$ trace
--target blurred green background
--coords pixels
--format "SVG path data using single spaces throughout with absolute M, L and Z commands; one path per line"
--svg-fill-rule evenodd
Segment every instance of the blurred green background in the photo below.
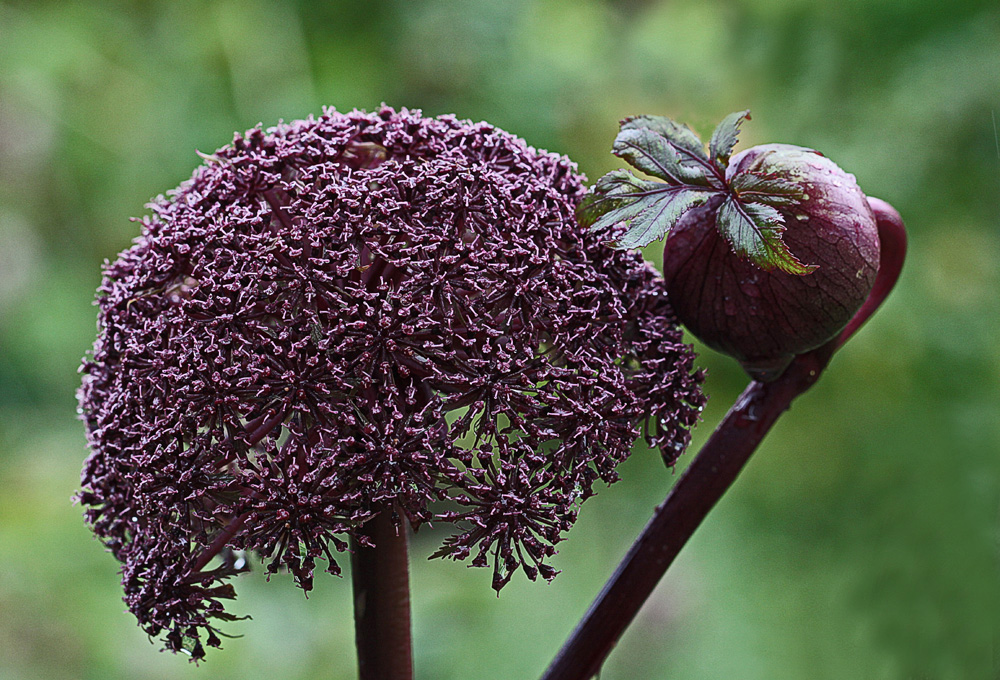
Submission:
M 0 676 L 3 680 L 141 678 L 350 678 L 355 675 L 349 581 L 321 576 L 308 602 L 287 576 L 243 575 L 232 611 L 254 618 L 227 628 L 246 637 L 229 641 L 200 668 L 156 650 L 124 611 L 114 560 L 91 538 L 71 500 L 86 451 L 82 426 L 75 418 L 76 367 L 95 336 L 93 298 L 102 263 L 130 244 L 145 201 L 185 180 L 206 153 L 230 141 L 233 131 L 319 113 L 323 104 L 346 110 L 387 103 L 493 122 L 538 146 L 570 155 L 593 180 L 617 165 L 609 150 L 620 117 L 637 113 L 670 114 L 706 134 L 727 112 L 751 108 L 742 146 L 778 140 L 817 148 L 857 176 L 866 192 L 892 201 L 908 223 L 912 249 L 902 280 L 883 310 L 838 356 L 820 383 L 783 418 L 738 482 L 696 535 L 611 657 L 601 678 L 706 679 L 981 679 L 998 677 L 1000 450 L 1000 122 L 1000 6 L 991 1 L 891 0 L 603 0 L 436 0 L 351 2 L 121 1 L 0 2 Z M 539 675 L 677 475 L 666 471 L 655 455 L 640 449 L 622 468 L 624 480 L 588 502 L 555 563 L 563 572 L 550 586 L 517 579 L 497 599 L 490 588 L 490 572 L 424 558 L 441 537 L 424 531 L 414 541 L 413 591 L 417 674 L 422 678 L 531 678 Z M 702 442 L 746 382 L 734 363 L 705 350 L 711 403 L 696 439 Z

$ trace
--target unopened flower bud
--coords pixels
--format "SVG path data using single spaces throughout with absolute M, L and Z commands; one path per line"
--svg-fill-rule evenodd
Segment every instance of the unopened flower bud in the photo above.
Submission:
M 784 218 L 783 242 L 797 259 L 816 267 L 811 273 L 796 276 L 777 269 L 767 271 L 734 252 L 716 227 L 718 198 L 685 214 L 671 230 L 665 244 L 663 268 L 670 298 L 680 321 L 706 345 L 736 358 L 753 377 L 766 380 L 779 374 L 795 355 L 811 350 L 833 338 L 859 309 L 871 290 L 879 262 L 879 244 L 875 218 L 866 198 L 853 177 L 816 151 L 784 144 L 770 144 L 751 148 L 732 157 L 726 175 L 729 181 L 739 173 L 784 177 L 800 185 L 805 193 L 793 206 L 778 209 Z
M 609 233 L 611 243 L 623 249 L 640 247 L 666 235 L 663 271 L 669 297 L 680 321 L 707 345 L 736 358 L 754 379 L 769 380 L 780 374 L 794 356 L 822 345 L 843 330 L 871 292 L 878 268 L 880 253 L 876 216 L 854 178 L 815 150 L 783 144 L 761 145 L 731 156 L 742 122 L 750 118 L 748 110 L 728 115 L 715 130 L 707 148 L 692 130 L 665 117 L 639 116 L 623 120 L 612 151 L 653 180 L 642 179 L 623 169 L 602 176 L 578 208 L 578 220 L 595 231 Z

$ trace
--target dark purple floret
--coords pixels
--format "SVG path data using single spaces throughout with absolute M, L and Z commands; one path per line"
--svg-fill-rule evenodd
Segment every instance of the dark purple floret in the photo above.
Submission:
M 492 565 L 498 590 L 519 567 L 530 578 L 556 574 L 546 560 L 599 480 L 610 484 L 641 430 L 671 464 L 685 447 L 704 400 L 690 349 L 683 344 L 661 280 L 638 254 L 607 249 L 573 219 L 584 180 L 566 158 L 536 150 L 490 125 L 385 108 L 375 113 L 327 111 L 320 117 L 236 136 L 178 189 L 152 203 L 137 243 L 106 268 L 98 299 L 100 333 L 85 367 L 80 403 L 92 450 L 83 472 L 81 498 L 93 530 L 122 563 L 125 601 L 149 635 L 165 634 L 167 647 L 202 657 L 204 645 L 219 646 L 215 620 L 233 620 L 221 604 L 235 593 L 225 579 L 245 569 L 245 551 L 261 556 L 271 572 L 286 568 L 307 591 L 318 558 L 337 574 L 335 555 L 367 520 L 386 508 L 415 527 L 427 522 L 454 522 L 458 528 L 437 554 Z

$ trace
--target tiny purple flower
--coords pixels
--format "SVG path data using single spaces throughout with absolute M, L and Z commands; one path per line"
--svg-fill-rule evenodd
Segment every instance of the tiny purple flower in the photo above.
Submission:
M 636 253 L 606 249 L 573 218 L 584 180 L 566 158 L 529 148 L 522 140 L 488 125 L 383 108 L 376 113 L 325 111 L 322 116 L 236 136 L 232 144 L 210 155 L 189 181 L 152 203 L 137 242 L 106 267 L 99 293 L 99 333 L 78 396 L 92 451 L 83 471 L 81 499 L 91 528 L 121 563 L 125 600 L 147 634 L 164 634 L 168 649 L 204 656 L 203 644 L 219 646 L 217 620 L 233 620 L 221 602 L 236 595 L 225 579 L 245 569 L 246 552 L 261 556 L 269 573 L 285 568 L 308 591 L 318 558 L 339 574 L 335 556 L 370 518 L 386 507 L 415 528 L 433 521 L 457 526 L 437 554 L 492 566 L 497 590 L 520 568 L 531 579 L 556 573 L 547 560 L 598 481 L 611 483 L 641 430 L 671 464 L 685 447 L 704 401 L 691 349 L 683 343 L 661 279 Z

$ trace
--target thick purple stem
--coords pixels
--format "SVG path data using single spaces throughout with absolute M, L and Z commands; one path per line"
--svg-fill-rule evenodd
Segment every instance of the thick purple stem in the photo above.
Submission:
M 541 680 L 587 680 L 598 674 L 604 661 L 679 552 L 715 504 L 732 484 L 770 428 L 796 397 L 806 391 L 816 382 L 835 351 L 874 313 L 892 289 L 900 273 L 906 250 L 906 233 L 898 213 L 888 204 L 878 199 L 868 199 L 877 219 L 881 250 L 879 271 L 869 298 L 840 335 L 822 347 L 795 358 L 783 374 L 770 383 L 751 382 L 659 507 L 618 568 L 543 676 Z
M 413 680 L 408 570 L 407 537 L 404 523 L 397 526 L 393 519 L 391 509 L 385 509 L 362 528 L 373 547 L 368 547 L 352 540 L 352 574 L 354 597 L 356 644 L 358 654 L 359 680 Z

